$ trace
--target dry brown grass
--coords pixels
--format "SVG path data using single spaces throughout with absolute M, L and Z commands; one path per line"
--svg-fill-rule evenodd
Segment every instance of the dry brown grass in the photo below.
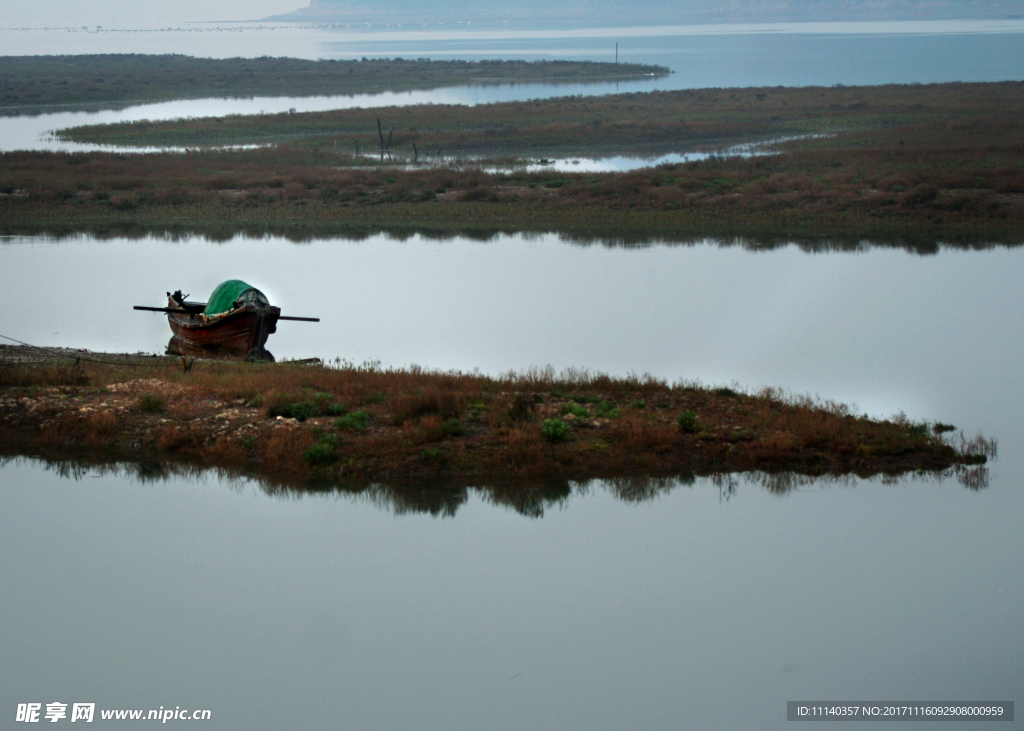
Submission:
M 299 479 L 387 481 L 509 479 L 551 480 L 600 476 L 653 475 L 730 470 L 792 470 L 811 474 L 894 473 L 912 469 L 946 469 L 957 463 L 975 464 L 995 454 L 993 441 L 945 441 L 925 425 L 904 419 L 874 420 L 852 414 L 842 405 L 767 390 L 757 395 L 687 383 L 670 384 L 648 377 L 613 378 L 603 374 L 541 370 L 491 377 L 474 374 L 348 366 L 268 365 L 198 361 L 189 373 L 166 367 L 144 379 L 124 367 L 82 364 L 92 386 L 78 387 L 73 400 L 58 371 L 41 369 L 32 387 L 8 386 L 0 391 L 0 449 L 105 449 L 112 454 L 163 455 L 194 463 Z M 559 418 L 569 424 L 564 442 L 545 440 L 542 425 Z M 164 412 L 141 412 L 135 405 L 145 393 L 167 400 Z M 338 413 L 366 413 L 363 426 L 343 429 Z M 305 404 L 302 420 L 272 415 L 294 404 Z M 677 423 L 681 414 L 696 412 L 698 429 L 681 431 Z M 54 379 L 53 386 L 42 385 L 48 375 Z

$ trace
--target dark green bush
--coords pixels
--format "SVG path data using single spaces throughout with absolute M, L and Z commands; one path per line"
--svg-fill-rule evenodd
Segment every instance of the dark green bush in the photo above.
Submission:
M 557 443 L 567 441 L 571 432 L 571 428 L 569 424 L 559 419 L 549 419 L 542 422 L 541 429 L 541 436 L 547 441 L 551 443 Z
M 318 467 L 333 463 L 338 457 L 335 446 L 327 442 L 321 441 L 306 449 L 303 455 L 305 463 L 311 467 Z
M 700 429 L 700 425 L 696 411 L 685 411 L 680 414 L 677 420 L 677 426 L 679 430 L 684 433 L 697 433 Z
M 320 410 L 315 403 L 304 401 L 298 403 L 292 404 L 289 410 L 289 416 L 301 422 L 311 417 L 318 415 Z
M 338 429 L 346 431 L 361 432 L 367 429 L 369 421 L 369 415 L 363 411 L 354 411 L 343 416 L 337 419 L 335 423 Z

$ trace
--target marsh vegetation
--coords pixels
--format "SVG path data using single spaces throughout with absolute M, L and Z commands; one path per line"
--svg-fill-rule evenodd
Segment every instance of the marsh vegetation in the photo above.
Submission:
M 1024 83 L 827 88 L 703 90 L 522 102 L 465 107 L 444 105 L 85 127 L 63 133 L 74 140 L 126 144 L 212 144 L 261 141 L 273 144 L 256 149 L 226 150 L 203 148 L 154 154 L 13 152 L 0 156 L 0 207 L 3 233 L 131 232 L 192 231 L 219 237 L 242 231 L 283 233 L 294 238 L 374 231 L 434 233 L 552 231 L 576 237 L 817 236 L 889 239 L 908 237 L 1017 243 L 1024 232 Z M 523 154 L 691 149 L 705 144 L 785 137 L 772 155 L 711 157 L 622 173 L 529 172 L 515 163 Z M 435 163 L 431 157 L 457 150 L 482 155 L 464 164 Z M 481 165 L 503 164 L 485 173 Z
M 617 477 L 629 475 L 671 475 L 733 471 L 793 471 L 805 474 L 892 474 L 913 470 L 947 470 L 959 465 L 980 465 L 996 453 L 993 441 L 943 438 L 944 425 L 913 423 L 902 416 L 884 421 L 854 414 L 845 406 L 766 389 L 754 395 L 731 388 L 708 388 L 694 382 L 671 383 L 649 376 L 619 378 L 578 370 L 535 369 L 493 377 L 467 373 L 385 368 L 376 364 L 278 365 L 198 361 L 185 371 L 175 360 L 115 359 L 82 356 L 77 364 L 0 362 L 0 443 L 4 451 L 54 456 L 86 454 L 179 461 L 289 478 L 370 481 L 514 479 Z
M 969 131 L 957 126 L 983 121 L 1019 122 L 1024 108 L 1024 83 L 998 83 L 816 87 L 776 87 L 733 89 L 701 89 L 554 98 L 475 105 L 432 104 L 318 112 L 251 115 L 83 126 L 56 132 L 67 141 L 127 146 L 166 146 L 185 147 L 246 144 L 307 145 L 339 160 L 351 159 L 357 149 L 368 154 L 380 150 L 382 128 L 388 157 L 410 161 L 418 155 L 533 156 L 565 156 L 575 154 L 654 154 L 749 141 L 811 135 L 852 134 L 908 127 L 903 144 L 918 145 L 935 140 L 935 134 L 915 131 L 917 125 L 951 126 L 940 142 L 970 141 Z
M 0 155 L 0 230 L 6 234 L 93 232 L 99 235 L 157 232 L 199 232 L 219 239 L 239 232 L 283 234 L 293 238 L 373 232 L 492 235 L 500 232 L 551 231 L 582 239 L 640 240 L 652 237 L 681 240 L 697 236 L 815 237 L 1019 242 L 1024 234 L 1024 156 L 1021 118 L 993 116 L 924 122 L 782 143 L 776 156 L 714 158 L 619 173 L 528 172 L 515 168 L 489 173 L 473 166 L 348 165 L 350 156 L 325 146 L 287 144 L 252 150 L 149 154 L 16 152 Z

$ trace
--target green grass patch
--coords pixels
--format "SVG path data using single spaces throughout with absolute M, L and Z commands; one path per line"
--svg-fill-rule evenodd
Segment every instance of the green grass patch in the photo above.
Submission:
M 359 432 L 365 431 L 368 427 L 370 419 L 369 414 L 363 411 L 353 411 L 337 419 L 335 422 L 336 428 L 342 431 Z
M 677 418 L 676 424 L 679 431 L 685 433 L 696 433 L 700 431 L 701 427 L 697 412 L 689 410 L 681 413 Z
M 587 408 L 574 404 L 563 404 L 559 410 L 560 415 L 572 415 L 578 418 L 589 418 L 590 414 L 589 410 Z
M 282 417 L 295 419 L 301 422 L 311 418 L 327 416 L 338 416 L 343 414 L 347 411 L 344 405 L 335 401 L 332 394 L 320 392 L 304 392 L 300 394 L 275 394 L 270 401 L 267 413 L 270 418 Z
M 303 459 L 308 466 L 315 468 L 329 465 L 337 461 L 338 457 L 338 445 L 336 439 L 331 435 L 322 438 L 303 452 Z
M 550 443 L 558 443 L 566 441 L 569 437 L 571 433 L 571 428 L 569 424 L 562 420 L 558 419 L 549 419 L 543 421 L 541 425 L 541 437 Z

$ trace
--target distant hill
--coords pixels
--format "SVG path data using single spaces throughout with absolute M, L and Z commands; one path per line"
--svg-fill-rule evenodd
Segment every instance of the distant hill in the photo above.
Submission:
M 648 23 L 667 24 L 756 22 L 920 20 L 929 19 L 999 19 L 1011 17 L 1024 18 L 1024 3 L 1020 0 L 667 0 L 633 0 L 518 0 L 513 3 L 500 3 L 492 0 L 311 0 L 309 6 L 286 15 L 274 16 L 273 20 L 359 22 L 446 22 L 469 21 L 489 24 L 511 21 L 569 22 L 590 26 L 613 24 L 639 25 Z

